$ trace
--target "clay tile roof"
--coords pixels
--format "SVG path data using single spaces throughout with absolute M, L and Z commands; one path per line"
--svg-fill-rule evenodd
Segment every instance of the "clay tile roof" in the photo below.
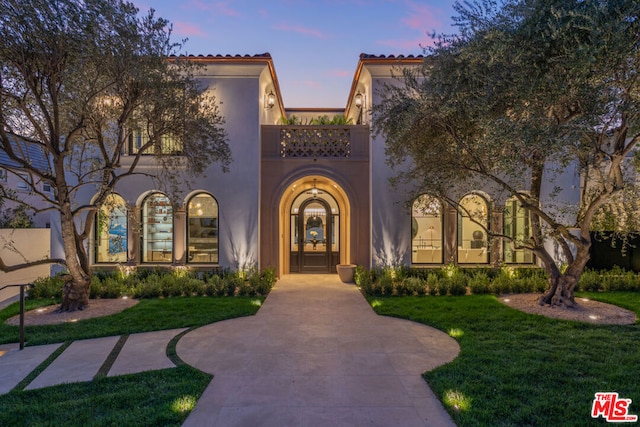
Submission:
M 195 54 L 179 55 L 173 55 L 169 56 L 169 59 L 183 58 L 194 59 L 250 59 L 271 59 L 270 53 L 266 52 L 266 53 L 250 55 L 251 54 L 243 54 L 245 55 L 237 54 L 233 55 L 229 54 L 206 54 L 208 55 L 201 54 L 193 55 Z
M 412 55 L 414 54 L 406 55 L 401 54 L 397 55 L 392 54 L 386 55 L 377 55 L 364 53 L 360 53 L 360 60 L 375 60 L 404 59 L 422 59 L 426 56 L 422 55 Z

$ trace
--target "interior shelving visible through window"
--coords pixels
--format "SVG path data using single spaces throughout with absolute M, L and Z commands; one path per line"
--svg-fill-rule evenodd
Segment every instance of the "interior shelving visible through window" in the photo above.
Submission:
M 143 204 L 142 213 L 143 218 L 142 231 L 142 238 L 143 262 L 150 262 L 169 263 L 172 261 L 173 249 L 173 209 L 170 200 L 165 196 L 159 193 L 154 193 L 146 198 Z

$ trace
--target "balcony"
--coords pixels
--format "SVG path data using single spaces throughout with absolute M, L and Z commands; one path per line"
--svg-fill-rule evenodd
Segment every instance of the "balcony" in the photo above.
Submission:
M 317 160 L 321 159 L 334 160 L 342 159 L 363 160 L 369 158 L 369 127 L 364 125 L 332 126 L 297 125 L 263 125 L 262 130 L 262 159 L 310 159 Z

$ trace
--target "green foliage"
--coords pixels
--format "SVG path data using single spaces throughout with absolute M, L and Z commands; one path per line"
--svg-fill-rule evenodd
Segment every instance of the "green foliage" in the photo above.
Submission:
M 372 281 L 371 272 L 363 266 L 357 264 L 354 274 L 354 280 L 355 284 L 361 287 L 366 287 L 370 285 Z
M 324 126 L 337 126 L 352 125 L 353 123 L 351 119 L 347 119 L 344 115 L 338 114 L 331 117 L 327 115 L 318 116 L 304 121 L 300 118 L 294 115 L 289 117 L 283 116 L 279 119 L 282 125 L 301 125 Z
M 63 280 L 57 276 L 52 277 L 47 277 L 39 278 L 34 281 L 34 286 L 28 290 L 28 299 L 55 299 L 56 301 L 60 301 L 62 297 L 62 292 L 64 284 Z
M 394 285 L 391 270 L 387 270 L 382 273 L 379 279 L 379 283 L 380 289 L 381 294 L 389 296 L 393 294 Z
M 33 228 L 34 226 L 33 216 L 30 208 L 24 205 L 20 205 L 16 207 L 3 210 L 0 213 L 0 228 L 15 229 Z M 0 203 L 2 203 L 1 198 Z
M 98 271 L 92 277 L 90 292 L 90 298 L 119 298 L 125 296 L 136 298 L 182 297 L 187 296 L 233 296 L 237 294 L 245 296 L 266 296 L 275 284 L 276 278 L 274 269 L 265 269 L 262 273 L 251 272 L 247 280 L 243 279 L 237 272 L 226 272 L 219 274 L 204 274 L 199 279 L 193 274 L 176 274 L 170 271 L 138 269 L 134 274 L 124 275 L 119 272 L 110 272 Z M 29 293 L 29 298 L 35 299 L 48 298 L 61 299 L 63 283 L 61 279 L 56 277 L 38 279 Z
M 441 279 L 436 273 L 430 272 L 429 272 L 428 276 L 427 274 L 426 282 L 429 292 L 430 295 L 436 295 L 438 291 L 438 289 L 439 283 Z
M 362 266 L 356 266 L 354 280 L 366 296 L 442 295 L 463 296 L 469 292 L 476 295 L 486 294 L 525 293 L 544 293 L 548 288 L 548 276 L 542 268 L 504 266 L 498 269 L 484 268 L 460 268 L 454 265 L 449 265 L 438 269 L 396 268 L 386 268 L 369 270 Z M 578 291 L 640 291 L 640 275 L 618 268 L 600 272 L 589 270 L 584 272 L 577 287 Z M 214 285 L 206 294 L 226 294 L 228 291 L 217 291 L 221 285 Z M 241 294 L 253 295 L 238 282 L 235 285 L 242 289 Z M 209 280 L 219 284 L 222 279 L 213 275 Z M 255 283 L 256 279 L 250 276 L 249 283 Z M 255 294 L 264 295 L 259 290 Z
M 548 277 L 543 269 L 530 267 L 520 268 L 506 266 L 499 269 L 481 268 L 466 268 L 462 269 L 455 265 L 451 264 L 438 269 L 396 268 L 384 268 L 380 270 L 368 270 L 360 265 L 356 270 L 356 281 L 365 295 L 373 296 L 380 295 L 439 295 L 443 296 L 448 295 L 459 296 L 466 295 L 469 291 L 473 294 L 489 294 L 544 292 L 548 286 Z M 628 273 L 623 274 L 615 273 L 615 283 L 624 283 L 625 285 L 610 286 L 616 289 L 631 289 L 632 278 L 638 277 Z
M 585 270 L 581 276 L 577 288 L 581 291 L 587 291 L 592 292 L 605 291 L 609 292 L 614 291 L 625 291 L 640 292 L 640 275 L 631 271 L 627 271 L 619 267 L 615 267 L 610 270 L 604 271 Z
M 596 292 L 602 290 L 602 281 L 601 276 L 597 271 L 587 269 L 583 273 L 580 278 L 578 285 L 578 289 L 583 291 Z
M 448 278 L 441 278 L 437 283 L 435 289 L 436 292 L 437 290 L 437 294 L 441 296 L 445 296 L 448 294 L 449 290 L 450 282 Z
M 490 280 L 488 275 L 484 271 L 480 271 L 472 275 L 469 279 L 469 285 L 471 293 L 477 295 L 490 293 Z
M 398 295 L 410 295 L 421 296 L 425 295 L 427 290 L 426 285 L 422 279 L 417 277 L 407 277 L 401 282 L 402 286 L 402 292 L 398 289 Z
M 466 295 L 467 291 L 467 278 L 465 274 L 461 271 L 457 271 L 451 275 L 448 279 L 448 289 L 449 293 L 453 296 L 461 296 Z

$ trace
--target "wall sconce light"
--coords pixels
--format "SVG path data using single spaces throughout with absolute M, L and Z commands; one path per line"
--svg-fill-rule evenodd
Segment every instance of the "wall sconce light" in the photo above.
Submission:
M 359 92 L 355 95 L 355 104 L 357 108 L 361 108 L 363 107 L 364 99 L 363 95 Z
M 357 125 L 363 124 L 363 111 L 365 106 L 364 103 L 365 101 L 364 96 L 361 92 L 357 92 L 354 98 L 355 104 L 355 105 L 358 109 L 358 113 L 356 123 Z
M 265 108 L 273 108 L 276 102 L 276 98 L 272 91 L 270 91 L 265 97 Z

